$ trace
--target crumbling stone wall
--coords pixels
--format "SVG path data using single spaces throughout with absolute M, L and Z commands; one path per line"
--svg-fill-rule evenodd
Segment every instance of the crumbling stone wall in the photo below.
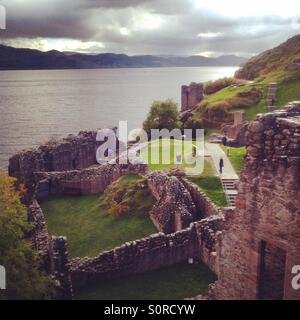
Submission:
M 278 287 L 272 290 L 279 292 L 281 289 L 284 293 L 284 299 L 300 299 L 300 291 L 292 288 L 291 284 L 293 276 L 291 268 L 295 265 L 300 265 L 300 103 L 292 103 L 282 111 L 258 116 L 256 120 L 249 125 L 245 137 L 247 149 L 247 155 L 245 161 L 245 168 L 240 178 L 239 193 L 236 199 L 236 209 L 231 214 L 227 214 L 224 229 L 219 237 L 220 249 L 220 263 L 219 278 L 211 292 L 213 298 L 222 299 L 264 299 L 269 297 L 262 295 L 261 286 L 265 280 L 262 270 L 263 263 L 269 263 L 264 258 L 263 243 L 281 249 L 285 254 L 285 273 L 282 282 L 277 278 Z M 283 283 L 283 288 L 279 287 L 279 283 Z
M 31 203 L 28 209 L 28 222 L 32 225 L 32 229 L 30 232 L 30 237 L 32 241 L 34 247 L 37 251 L 42 260 L 43 266 L 45 270 L 49 273 L 51 272 L 51 256 L 50 252 L 51 248 L 51 239 L 49 235 L 46 223 L 43 212 L 37 201 L 36 200 Z
M 61 172 L 37 172 L 34 174 L 36 187 L 35 192 L 35 197 L 39 200 L 47 197 L 51 195 L 67 194 L 72 195 L 87 195 L 105 192 L 106 187 L 123 175 L 133 173 L 144 174 L 147 170 L 147 165 L 143 164 L 131 165 L 112 164 L 106 163 L 107 164 L 98 165 L 82 170 L 76 170 Z
M 189 86 L 183 85 L 181 89 L 181 102 L 182 100 L 181 107 L 181 111 L 183 112 L 188 110 L 194 107 L 200 102 L 203 100 L 204 96 L 204 87 L 202 83 L 196 84 L 198 83 L 191 83 Z
M 65 237 L 56 237 L 52 236 L 52 257 L 53 271 L 53 275 L 57 282 L 58 283 L 57 288 L 57 292 L 56 299 L 70 300 L 73 299 L 73 290 L 68 262 L 68 258 L 67 241 Z
M 72 299 L 73 293 L 68 262 L 68 254 L 66 240 L 64 237 L 51 237 L 49 234 L 43 212 L 36 200 L 34 200 L 28 209 L 28 220 L 32 225 L 32 229 L 30 233 L 30 237 L 34 247 L 37 251 L 42 261 L 42 265 L 45 271 L 55 280 L 56 288 L 56 299 Z
M 31 191 L 34 185 L 33 177 L 34 177 L 33 173 L 39 171 L 51 172 L 52 171 L 61 171 L 77 169 L 81 169 L 96 163 L 96 132 L 82 132 L 77 136 L 70 136 L 60 141 L 46 144 L 39 147 L 39 148 L 26 151 L 17 154 L 10 158 L 9 163 L 9 175 L 18 178 L 19 182 L 25 183 L 25 186 Z
M 71 135 L 59 141 L 46 143 L 38 148 L 21 152 L 13 156 L 9 160 L 9 167 L 8 169 L 9 175 L 17 178 L 19 183 L 24 183 L 28 191 L 26 199 L 28 203 L 35 189 L 34 176 L 34 172 L 43 172 L 62 171 L 86 168 L 96 163 L 96 150 L 101 144 L 101 142 L 97 142 L 96 139 L 97 132 L 93 131 L 87 132 L 83 131 L 78 134 L 78 136 Z
M 196 207 L 196 220 L 198 220 L 209 217 L 215 215 L 222 215 L 222 209 L 220 208 L 212 202 L 208 196 L 203 192 L 194 184 L 185 178 L 180 178 L 181 182 L 188 191 L 189 192 Z
M 214 216 L 207 219 L 197 222 L 192 223 L 189 228 L 184 229 L 171 234 L 166 234 L 160 233 L 152 235 L 146 238 L 128 242 L 110 251 L 104 252 L 93 258 L 75 258 L 70 261 L 70 268 L 73 287 L 76 288 L 92 283 L 97 280 L 109 279 L 157 269 L 184 261 L 186 261 L 190 258 L 200 258 L 213 270 L 218 270 L 215 249 L 216 235 L 223 226 L 223 217 L 219 216 Z
M 188 227 L 192 221 L 196 221 L 196 208 L 192 198 L 188 191 L 176 176 L 170 176 L 163 172 L 152 172 L 147 175 L 147 177 L 149 188 L 157 201 L 154 205 L 150 213 L 150 217 L 153 223 L 157 228 L 159 230 L 165 233 L 171 233 Z

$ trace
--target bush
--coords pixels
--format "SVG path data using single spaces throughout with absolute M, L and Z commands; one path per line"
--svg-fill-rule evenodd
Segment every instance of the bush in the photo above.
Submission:
M 204 89 L 204 93 L 208 95 L 212 94 L 224 88 L 236 83 L 236 80 L 233 78 L 228 78 L 224 77 L 226 78 L 219 79 L 215 81 L 210 81 L 205 84 Z
M 18 299 L 47 299 L 52 297 L 54 293 L 54 284 L 46 274 L 40 270 L 41 266 L 37 253 L 32 247 L 31 241 L 27 237 L 31 227 L 27 220 L 27 209 L 20 201 L 23 191 L 15 188 L 16 180 L 0 172 L 0 264 L 6 268 L 7 286 L 7 290 L 0 290 L 0 299 L 7 299 L 11 300 Z
M 124 216 L 128 214 L 141 215 L 147 215 L 151 209 L 155 201 L 148 187 L 147 180 L 139 175 L 127 175 L 129 176 L 124 176 L 114 182 L 105 190 L 104 197 L 102 200 L 101 206 L 107 210 L 111 214 L 116 217 L 120 217 Z

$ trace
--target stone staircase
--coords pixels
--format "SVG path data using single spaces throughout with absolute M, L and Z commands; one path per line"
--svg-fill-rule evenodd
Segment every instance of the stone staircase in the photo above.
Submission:
M 277 83 L 270 83 L 269 86 L 268 90 L 267 103 L 269 111 L 270 112 L 277 110 L 275 105 L 270 105 L 270 101 L 273 100 L 275 103 L 276 99 L 277 87 Z
M 222 178 L 221 176 L 221 180 L 222 184 L 229 206 L 234 207 L 235 207 L 235 200 L 238 192 L 237 189 L 237 185 L 238 179 Z

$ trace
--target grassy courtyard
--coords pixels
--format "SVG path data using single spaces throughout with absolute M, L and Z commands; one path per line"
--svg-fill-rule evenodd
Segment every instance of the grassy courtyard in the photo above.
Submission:
M 111 214 L 101 206 L 101 202 L 104 196 L 99 194 L 95 195 L 76 197 L 71 196 L 53 197 L 45 200 L 41 202 L 41 206 L 45 215 L 49 231 L 53 235 L 61 236 L 66 236 L 68 240 L 69 257 L 94 256 L 105 250 L 109 250 L 126 242 L 144 237 L 157 232 L 149 217 L 149 210 L 142 214 L 129 213 L 118 217 Z M 120 183 L 126 184 L 134 179 L 134 177 L 128 177 Z M 143 199 L 151 207 L 153 203 L 148 199 Z
M 193 146 L 197 143 L 191 140 L 182 142 L 181 140 L 170 139 L 158 139 L 160 140 L 155 140 L 148 143 L 148 146 L 141 151 L 141 156 L 147 161 L 149 169 L 153 171 L 164 170 L 170 169 L 176 167 L 176 155 L 180 154 L 184 155 L 185 151 L 187 159 L 183 159 L 182 164 L 179 165 L 183 168 L 192 168 L 196 165 L 192 164 L 192 165 L 183 160 L 189 160 L 193 155 Z
M 198 263 L 191 265 L 183 263 L 153 271 L 112 280 L 97 282 L 87 287 L 75 291 L 75 299 L 88 300 L 148 300 L 161 300 L 182 299 L 204 293 L 207 289 L 209 284 L 216 280 L 216 276 L 202 263 Z

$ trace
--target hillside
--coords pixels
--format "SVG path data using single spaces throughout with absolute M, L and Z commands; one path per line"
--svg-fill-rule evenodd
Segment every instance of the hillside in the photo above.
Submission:
M 253 80 L 260 76 L 265 76 L 277 73 L 279 77 L 284 74 L 285 76 L 289 73 L 295 73 L 300 72 L 300 34 L 291 38 L 284 43 L 270 50 L 264 52 L 252 58 L 247 62 L 236 72 L 235 77 L 242 79 Z
M 192 128 L 202 127 L 215 129 L 221 127 L 225 122 L 230 123 L 233 119 L 233 112 L 237 110 L 241 110 L 245 112 L 246 120 L 252 120 L 259 113 L 267 112 L 267 95 L 268 87 L 271 82 L 277 82 L 278 89 L 275 104 L 279 110 L 289 102 L 295 100 L 300 100 L 300 35 L 297 35 L 277 47 L 264 52 L 252 58 L 241 67 L 236 73 L 234 79 L 221 79 L 217 81 L 208 83 L 205 86 L 206 95 L 204 100 L 196 106 L 192 113 L 191 117 L 185 122 L 185 127 Z
M 44 52 L 37 50 L 16 48 L 0 45 L 0 70 L 19 70 L 42 69 L 73 69 L 96 68 L 120 68 L 124 67 L 128 68 L 135 67 L 182 67 L 187 66 L 191 67 L 204 66 L 237 66 L 246 61 L 246 59 L 232 55 L 212 58 L 201 56 L 179 57 L 174 56 L 166 57 L 150 55 L 130 56 L 123 54 L 105 53 L 93 55 L 84 54 L 69 52 L 66 53 L 53 50 L 52 51 Z

